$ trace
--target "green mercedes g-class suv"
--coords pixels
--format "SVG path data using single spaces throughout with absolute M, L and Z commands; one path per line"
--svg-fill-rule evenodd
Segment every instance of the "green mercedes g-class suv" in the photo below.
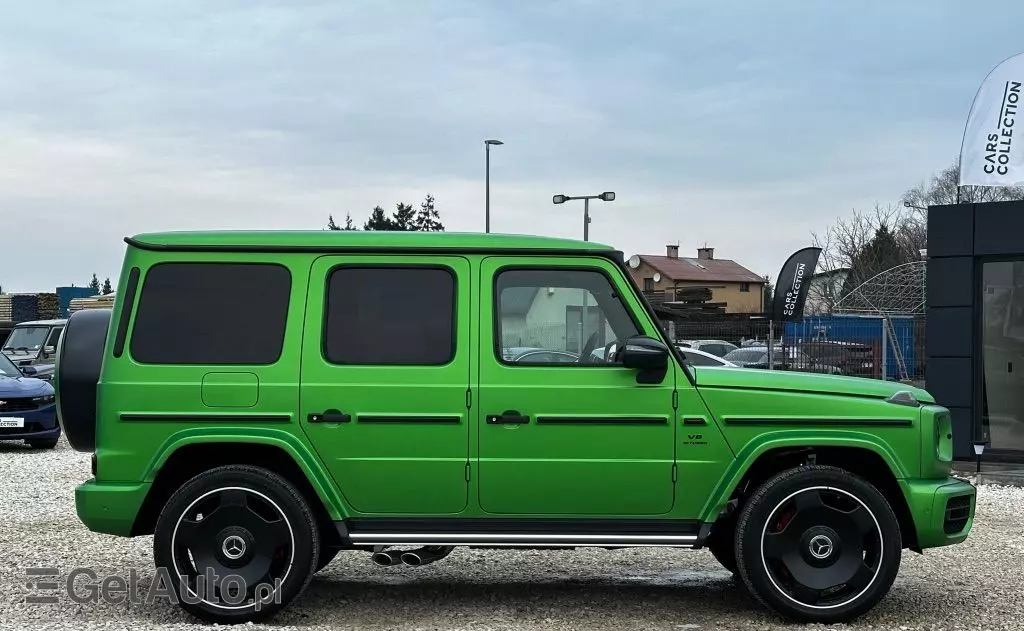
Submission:
M 707 549 L 762 602 L 789 619 L 823 622 L 850 620 L 871 608 L 891 589 L 903 552 L 964 542 L 973 523 L 976 488 L 951 476 L 951 415 L 923 390 L 880 380 L 735 368 L 687 366 L 631 280 L 619 251 L 593 243 L 540 237 L 477 234 L 317 231 L 313 232 L 173 232 L 129 237 L 114 307 L 72 314 L 59 345 L 55 384 L 62 428 L 74 449 L 92 453 L 92 478 L 76 489 L 77 515 L 91 531 L 120 536 L 152 535 L 155 564 L 172 581 L 182 608 L 207 621 L 240 622 L 265 618 L 289 604 L 340 550 L 359 550 L 380 565 L 436 563 L 458 546 L 495 548 L 658 547 Z

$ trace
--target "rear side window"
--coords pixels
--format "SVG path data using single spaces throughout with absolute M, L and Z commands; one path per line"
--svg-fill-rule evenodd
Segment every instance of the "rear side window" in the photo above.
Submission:
M 441 365 L 449 363 L 455 356 L 455 316 L 456 284 L 453 272 L 449 268 L 427 267 L 341 267 L 333 270 L 328 276 L 324 329 L 323 353 L 327 361 L 335 364 L 358 365 Z
M 147 273 L 142 287 L 130 344 L 131 355 L 137 362 L 150 364 L 239 365 L 264 365 L 276 362 L 282 351 L 289 305 L 291 278 L 288 268 L 273 264 L 217 263 L 164 263 L 153 266 Z

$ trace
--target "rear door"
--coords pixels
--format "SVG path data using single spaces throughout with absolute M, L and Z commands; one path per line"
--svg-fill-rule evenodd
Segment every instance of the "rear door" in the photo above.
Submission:
M 301 375 L 301 423 L 350 506 L 360 513 L 454 514 L 466 507 L 469 427 L 467 400 L 472 350 L 470 332 L 470 266 L 466 258 L 438 256 L 325 256 L 314 261 L 307 304 Z

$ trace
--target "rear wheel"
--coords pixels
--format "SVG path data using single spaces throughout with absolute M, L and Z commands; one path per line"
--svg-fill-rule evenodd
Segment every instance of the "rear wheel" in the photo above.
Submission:
M 315 564 L 320 557 L 320 534 L 311 510 L 301 493 L 281 476 L 260 467 L 233 465 L 217 468 L 199 475 L 188 482 L 171 497 L 158 517 L 154 537 L 154 555 L 157 566 L 171 584 L 183 609 L 207 622 L 234 623 L 264 620 L 286 606 L 303 591 L 312 576 Z
M 803 622 L 833 623 L 850 621 L 872 608 L 890 589 L 900 566 L 902 550 L 901 534 L 898 520 L 884 496 L 864 479 L 834 467 L 808 466 L 783 472 L 764 483 L 749 499 L 740 514 L 737 526 L 737 569 L 748 589 L 767 605 L 788 618 Z

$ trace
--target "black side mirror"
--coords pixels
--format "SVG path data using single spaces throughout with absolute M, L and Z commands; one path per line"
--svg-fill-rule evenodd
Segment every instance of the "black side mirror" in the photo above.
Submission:
M 637 377 L 637 383 L 660 383 L 664 379 L 668 366 L 669 349 L 663 342 L 648 336 L 641 335 L 632 337 L 626 340 L 616 354 L 616 360 L 625 367 L 639 370 Z

